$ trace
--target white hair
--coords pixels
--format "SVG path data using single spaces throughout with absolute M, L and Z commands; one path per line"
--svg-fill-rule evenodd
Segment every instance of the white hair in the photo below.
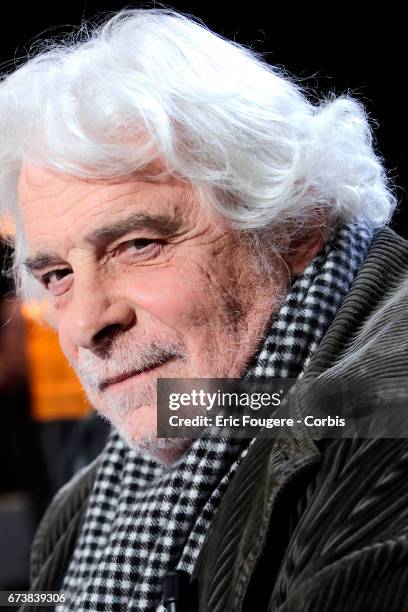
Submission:
M 366 220 L 378 227 L 389 222 L 396 201 L 380 157 L 373 149 L 373 134 L 367 114 L 362 104 L 348 95 L 310 101 L 301 86 L 280 69 L 268 65 L 258 53 L 212 32 L 198 20 L 170 9 L 126 9 L 101 24 L 84 24 L 79 31 L 59 39 L 45 40 L 14 72 L 4 75 L 0 88 L 0 202 L 3 212 L 12 213 L 18 226 L 17 184 L 22 163 L 34 163 L 81 178 L 118 177 L 141 171 L 158 155 L 166 161 L 167 171 L 195 185 L 201 195 L 230 221 L 233 228 L 256 233 L 282 224 L 303 222 L 312 209 L 323 208 L 329 212 L 331 222 Z M 17 262 L 21 260 L 25 242 L 17 229 Z

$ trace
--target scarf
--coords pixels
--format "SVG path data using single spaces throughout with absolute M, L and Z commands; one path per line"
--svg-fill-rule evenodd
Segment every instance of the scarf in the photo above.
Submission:
M 254 439 L 198 438 L 178 461 L 169 466 L 164 466 L 128 447 L 114 429 L 100 457 L 98 470 L 80 534 L 61 589 L 66 595 L 66 603 L 57 607 L 58 612 L 81 612 L 86 610 L 117 612 L 131 611 L 138 612 L 161 610 L 162 578 L 169 571 L 175 569 L 192 572 L 210 523 L 226 489 Z M 369 250 L 374 232 L 368 225 L 345 224 L 335 228 L 325 246 L 294 282 L 280 307 L 271 320 L 268 332 L 259 351 L 245 374 L 250 377 L 295 378 L 301 375 L 338 310 Z

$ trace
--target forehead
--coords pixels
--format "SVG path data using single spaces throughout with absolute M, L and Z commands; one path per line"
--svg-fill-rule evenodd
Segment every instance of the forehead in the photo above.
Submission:
M 141 211 L 173 217 L 180 216 L 187 222 L 198 212 L 198 201 L 192 186 L 171 176 L 155 181 L 149 181 L 139 177 L 124 178 L 119 181 L 95 180 L 84 180 L 37 166 L 23 165 L 19 180 L 19 203 L 24 231 L 29 242 L 51 232 L 62 237 L 68 233 L 77 236 L 91 227 L 133 212 Z
M 114 180 L 100 179 L 90 180 L 76 177 L 31 164 L 24 164 L 20 172 L 18 190 L 20 208 L 24 211 L 29 208 L 31 209 L 34 203 L 39 209 L 43 203 L 54 203 L 62 205 L 68 198 L 72 204 L 76 204 L 77 200 L 86 201 L 87 197 L 102 203 L 107 202 L 115 196 L 119 197 L 128 193 L 152 196 L 156 192 L 160 193 L 172 191 L 176 193 L 187 192 L 193 193 L 193 188 L 186 183 L 178 180 L 173 176 L 169 176 L 153 181 L 140 177 L 125 177 Z

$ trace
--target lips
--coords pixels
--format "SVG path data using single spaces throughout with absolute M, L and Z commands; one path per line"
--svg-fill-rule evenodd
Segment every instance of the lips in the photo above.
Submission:
M 124 381 L 128 379 L 138 375 L 152 370 L 162 365 L 171 359 L 168 359 L 164 361 L 159 361 L 155 363 L 145 366 L 146 367 L 133 370 L 125 374 L 119 375 L 115 377 L 105 379 L 104 381 L 100 383 L 100 390 L 102 391 L 106 389 L 106 388 Z

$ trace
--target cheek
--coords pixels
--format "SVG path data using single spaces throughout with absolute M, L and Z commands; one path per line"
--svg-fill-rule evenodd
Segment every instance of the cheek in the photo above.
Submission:
M 57 330 L 59 342 L 62 351 L 71 366 L 74 366 L 77 360 L 77 347 L 71 342 L 70 342 L 68 334 L 65 333 L 63 325 L 60 325 Z
M 203 316 L 208 316 L 212 302 L 212 295 L 208 284 L 202 276 L 195 274 L 188 274 L 184 269 L 182 274 L 177 269 L 168 269 L 161 271 L 156 270 L 153 274 L 138 278 L 135 282 L 131 292 L 127 292 L 132 302 L 147 311 L 155 318 L 177 328 L 186 324 L 191 325 L 197 320 L 202 321 Z

